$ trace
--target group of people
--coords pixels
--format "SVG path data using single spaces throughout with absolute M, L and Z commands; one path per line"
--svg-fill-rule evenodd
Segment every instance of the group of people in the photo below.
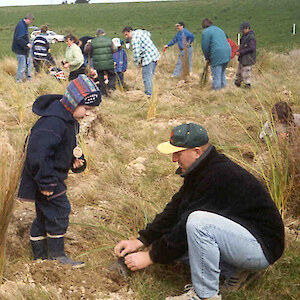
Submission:
M 172 154 L 172 161 L 178 164 L 177 174 L 183 178 L 183 184 L 162 212 L 139 233 L 139 237 L 133 240 L 121 241 L 114 247 L 114 252 L 117 257 L 124 257 L 125 263 L 130 270 L 135 271 L 145 268 L 154 263 L 168 264 L 177 261 L 182 261 L 190 267 L 192 287 L 188 292 L 180 296 L 169 297 L 166 299 L 199 299 L 222 300 L 221 291 L 236 290 L 259 271 L 267 268 L 281 257 L 284 249 L 284 226 L 278 210 L 265 188 L 254 176 L 222 154 L 211 144 L 206 129 L 199 124 L 187 123 L 174 127 L 171 133 L 170 140 L 157 146 L 159 151 L 166 154 Z M 98 29 L 95 38 L 80 41 L 86 45 L 80 49 L 74 36 L 70 35 L 66 37 L 67 49 L 63 66 L 70 70 L 70 82 L 64 95 L 44 95 L 37 98 L 33 105 L 33 110 L 40 118 L 32 128 L 26 143 L 26 156 L 18 194 L 18 199 L 34 201 L 36 208 L 36 217 L 31 225 L 30 237 L 34 258 L 56 260 L 63 264 L 69 264 L 74 267 L 82 267 L 84 262 L 71 260 L 64 252 L 64 238 L 69 224 L 70 204 L 66 194 L 65 180 L 70 169 L 76 173 L 84 171 L 86 164 L 82 150 L 78 143 L 79 126 L 78 121 L 86 116 L 88 110 L 99 105 L 101 101 L 101 94 L 105 96 L 103 76 L 106 71 L 110 82 L 114 82 L 113 40 L 106 37 L 104 29 Z M 224 32 L 208 19 L 202 21 L 203 28 L 202 41 L 203 52 L 212 69 L 214 89 L 218 89 L 226 86 L 225 70 L 231 55 L 231 51 Z M 149 32 L 127 26 L 123 30 L 124 37 L 131 39 L 134 61 L 142 70 L 146 95 L 152 95 L 152 79 L 159 57 L 159 53 L 152 40 Z M 247 83 L 243 73 L 251 73 L 248 63 L 255 61 L 255 52 L 248 50 L 256 45 L 248 23 L 242 23 L 241 28 L 244 32 L 240 49 L 237 51 L 240 61 L 236 84 Z M 18 43 L 14 38 L 14 43 L 19 63 L 17 80 L 23 80 L 21 75 L 26 64 L 27 53 L 24 49 L 31 49 L 31 43 L 26 38 L 27 25 L 32 22 L 33 17 L 28 15 L 17 25 Z M 182 67 L 182 57 L 188 53 L 191 57 L 194 36 L 185 29 L 184 23 L 176 23 L 178 34 L 166 45 L 165 49 L 177 43 L 180 50 L 179 56 L 173 76 L 178 76 Z M 88 62 L 92 58 L 94 68 L 100 77 L 99 88 L 93 79 L 84 74 L 84 60 L 82 49 L 87 55 Z M 220 276 L 224 277 L 224 282 L 220 285 Z M 120 39 L 116 46 L 121 47 Z M 24 47 L 21 52 L 21 42 Z
M 108 90 L 114 90 L 116 81 L 123 86 L 124 82 L 124 73 L 127 68 L 127 57 L 126 52 L 122 47 L 122 41 L 118 38 L 112 39 L 106 36 L 104 29 L 97 29 L 95 38 L 87 36 L 78 39 L 71 33 L 64 38 L 67 45 L 63 67 L 70 70 L 69 80 L 73 80 L 80 74 L 86 73 L 97 81 L 101 92 L 103 96 L 107 95 L 105 78 L 108 78 Z M 239 64 L 234 84 L 239 87 L 251 88 L 251 80 L 252 66 L 256 61 L 256 42 L 254 33 L 248 22 L 243 22 L 240 26 L 240 31 L 243 33 L 239 47 L 227 36 L 223 30 L 213 24 L 210 19 L 206 18 L 202 22 L 203 29 L 201 43 L 203 53 L 206 61 L 211 67 L 213 82 L 213 89 L 218 90 L 226 87 L 226 69 L 229 62 L 234 56 L 238 56 Z M 27 27 L 35 20 L 31 14 L 27 14 L 17 25 L 14 34 L 12 49 L 16 54 L 18 62 L 16 81 L 21 82 L 25 73 L 28 80 L 31 80 L 31 66 L 30 51 L 33 58 L 33 62 L 36 73 L 43 67 L 55 66 L 55 62 L 50 52 L 50 44 L 44 36 L 48 28 L 44 24 L 40 29 L 40 34 L 30 44 Z M 125 26 L 122 32 L 127 40 L 130 40 L 133 53 L 133 59 L 137 66 L 142 69 L 142 75 L 145 88 L 145 93 L 149 98 L 152 94 L 153 78 L 160 55 L 158 49 L 153 42 L 149 31 L 139 29 L 135 30 L 129 26 Z M 194 34 L 187 30 L 183 22 L 178 22 L 176 26 L 178 32 L 170 42 L 164 46 L 164 51 L 175 44 L 178 44 L 179 52 L 175 69 L 171 77 L 177 77 L 181 75 L 184 65 L 188 64 L 187 68 L 190 74 L 192 67 L 192 62 Z

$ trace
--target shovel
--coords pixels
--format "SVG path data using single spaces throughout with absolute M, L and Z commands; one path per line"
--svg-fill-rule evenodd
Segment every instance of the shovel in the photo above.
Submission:
M 204 67 L 203 72 L 201 76 L 200 82 L 199 86 L 200 84 L 200 87 L 203 87 L 207 82 L 208 71 L 209 61 L 207 61 L 205 66 Z

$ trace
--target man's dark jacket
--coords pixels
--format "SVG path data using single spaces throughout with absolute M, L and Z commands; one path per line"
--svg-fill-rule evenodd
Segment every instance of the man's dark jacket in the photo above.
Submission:
M 277 208 L 269 195 L 259 181 L 247 171 L 233 162 L 224 155 L 218 153 L 214 147 L 210 146 L 206 152 L 183 174 L 184 178 L 184 183 L 180 189 L 172 198 L 171 202 L 169 202 L 162 213 L 157 215 L 152 223 L 148 224 L 145 230 L 141 230 L 139 239 L 147 246 L 151 244 L 150 256 L 153 262 L 162 263 L 169 263 L 183 256 L 187 251 L 186 221 L 189 215 L 194 211 L 205 211 L 215 213 L 231 220 L 243 226 L 257 239 L 261 246 L 266 257 L 270 264 L 274 263 L 282 255 L 284 248 L 284 228 L 282 220 Z
M 238 51 L 239 51 L 240 55 L 238 61 L 244 66 L 248 66 L 252 65 L 256 63 L 256 44 L 255 35 L 254 33 L 251 29 L 247 34 L 243 34 L 241 41 L 240 47 Z
M 62 98 L 62 95 L 45 95 L 37 98 L 32 107 L 34 113 L 41 117 L 32 128 L 29 138 L 27 140 L 27 152 L 22 175 L 21 180 L 18 197 L 22 200 L 35 200 L 37 191 L 53 191 L 54 194 L 64 192 L 60 189 L 66 188 L 63 182 L 67 177 L 70 167 L 73 172 L 82 172 L 85 168 L 85 164 L 81 167 L 74 170 L 72 166 L 74 160 L 73 151 L 76 145 L 76 135 L 79 129 L 79 125 L 72 115 L 63 105 L 59 100 Z
M 16 26 L 14 33 L 12 45 L 12 51 L 17 54 L 24 55 L 28 55 L 29 50 L 27 46 L 28 42 L 29 44 L 28 28 L 23 18 Z

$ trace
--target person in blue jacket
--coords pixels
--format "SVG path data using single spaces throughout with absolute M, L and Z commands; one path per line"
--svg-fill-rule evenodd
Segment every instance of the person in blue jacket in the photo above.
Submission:
M 86 163 L 81 149 L 78 145 L 77 136 L 79 132 L 79 125 L 78 120 L 84 118 L 87 110 L 99 105 L 101 101 L 101 94 L 96 84 L 85 75 L 81 74 L 69 84 L 64 95 L 53 94 L 38 97 L 32 107 L 33 112 L 41 117 L 32 128 L 26 142 L 26 158 L 24 163 L 18 195 L 18 199 L 22 201 L 35 201 L 36 217 L 31 225 L 30 238 L 34 259 L 45 259 L 56 260 L 63 264 L 69 264 L 73 267 L 81 267 L 85 263 L 78 261 L 74 261 L 67 257 L 64 250 L 64 238 L 69 224 L 70 204 L 66 194 L 66 186 L 65 181 L 68 175 L 69 169 L 76 173 L 84 171 Z
M 122 41 L 118 38 L 113 38 L 112 41 L 114 45 L 114 46 L 117 50 L 117 51 L 113 53 L 113 58 L 115 66 L 115 72 L 117 75 L 117 79 L 118 83 L 122 85 L 123 88 L 124 84 L 124 72 L 126 72 L 127 68 L 127 56 L 126 52 L 122 47 Z
M 226 69 L 231 57 L 231 48 L 226 38 L 226 35 L 223 30 L 213 24 L 212 21 L 206 18 L 202 22 L 202 28 L 203 28 L 201 44 L 203 53 L 206 61 L 210 64 L 213 78 L 213 89 L 216 90 L 226 87 L 227 84 L 226 79 Z
M 171 46 L 172 46 L 177 43 L 180 53 L 179 52 L 177 63 L 174 71 L 172 75 L 172 77 L 178 77 L 182 71 L 182 67 L 184 58 L 184 49 L 186 48 L 189 64 L 189 73 L 191 73 L 192 65 L 192 55 L 193 51 L 192 48 L 192 44 L 194 40 L 194 35 L 185 28 L 185 24 L 182 22 L 178 22 L 176 25 L 178 33 L 176 35 L 168 44 L 164 46 L 164 49 L 166 49 Z
M 21 19 L 18 23 L 15 28 L 12 45 L 12 50 L 16 55 L 18 63 L 16 78 L 16 82 L 22 82 L 25 71 L 27 70 L 27 79 L 31 80 L 31 71 L 32 65 L 30 59 L 29 52 L 31 45 L 29 39 L 28 30 L 28 26 L 32 23 L 34 19 L 31 14 L 27 14 L 24 19 Z

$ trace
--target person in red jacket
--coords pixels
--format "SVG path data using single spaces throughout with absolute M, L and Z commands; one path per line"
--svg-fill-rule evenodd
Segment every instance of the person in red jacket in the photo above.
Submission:
M 231 48 L 231 59 L 233 59 L 236 54 L 236 53 L 238 49 L 238 47 L 236 43 L 231 39 L 227 36 L 227 35 L 226 33 L 226 37 L 229 44 Z

